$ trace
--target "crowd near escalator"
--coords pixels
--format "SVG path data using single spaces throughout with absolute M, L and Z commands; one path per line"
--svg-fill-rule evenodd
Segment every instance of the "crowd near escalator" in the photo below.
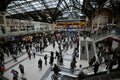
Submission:
M 7 57 L 12 56 L 12 57 L 15 62 L 19 61 L 17 59 L 19 56 L 25 54 L 22 51 L 24 48 L 30 60 L 31 54 L 30 50 L 33 50 L 32 48 L 35 47 L 33 48 L 37 51 L 35 52 L 40 52 L 40 54 L 43 54 L 45 48 L 52 44 L 54 49 L 55 48 L 57 43 L 58 51 L 56 51 L 56 55 L 57 54 L 55 59 L 57 59 L 58 63 L 56 66 L 61 66 L 63 67 L 64 63 L 63 54 L 63 50 L 65 52 L 70 49 L 68 48 L 73 48 L 74 46 L 74 52 L 72 54 L 72 58 L 70 66 L 70 71 L 69 73 L 73 74 L 73 76 L 76 71 L 79 73 L 75 76 L 78 76 L 74 79 L 83 79 L 86 78 L 87 73 L 83 70 L 87 70 L 83 68 L 82 69 L 82 65 L 80 65 L 80 69 L 78 70 L 76 70 L 76 65 L 79 54 L 79 36 L 80 36 L 84 37 L 85 36 L 80 35 L 82 34 L 86 35 L 85 38 L 86 37 L 88 37 L 92 35 L 87 36 L 88 35 L 84 34 L 84 32 L 79 32 L 81 33 L 74 31 L 76 32 L 72 32 L 60 31 L 62 32 L 58 32 L 51 34 L 48 33 L 48 34 L 41 36 L 37 36 L 37 38 L 33 38 L 32 40 L 12 41 L 8 41 L 1 43 L 0 44 L 0 63 L 2 68 L 0 68 L 2 74 L 0 75 L 4 74 L 2 73 L 2 69 L 4 72 L 4 66 L 6 63 L 4 59 L 4 55 L 7 55 Z M 119 50 L 112 50 L 109 45 L 105 44 L 105 42 L 101 43 L 97 43 L 98 55 L 97 53 L 98 59 L 98 60 L 93 56 L 90 58 L 89 67 L 93 66 L 93 71 L 92 71 L 94 75 L 98 74 L 99 72 L 99 67 L 104 63 L 106 67 L 106 71 L 107 69 L 110 73 L 114 68 L 114 65 L 116 65 L 118 70 L 120 69 L 120 55 Z M 54 61 L 54 55 L 53 57 L 54 52 L 52 51 L 51 50 L 50 55 L 51 53 L 50 58 L 49 64 L 53 67 Z M 83 46 L 82 49 L 83 53 L 82 53 L 83 55 L 85 51 L 86 52 L 84 43 L 81 45 Z M 87 42 L 88 50 L 90 50 L 90 46 Z M 60 73 L 62 70 L 63 69 L 60 69 Z M 58 33 L 59 35 L 59 36 L 57 35 Z M 118 49 L 120 48 L 118 47 L 117 47 Z M 33 54 L 34 51 L 32 51 Z M 92 45 L 91 48 L 92 50 Z M 57 73 L 58 74 L 59 70 Z M 35 56 L 34 57 L 35 59 Z M 78 77 L 79 75 L 79 78 Z

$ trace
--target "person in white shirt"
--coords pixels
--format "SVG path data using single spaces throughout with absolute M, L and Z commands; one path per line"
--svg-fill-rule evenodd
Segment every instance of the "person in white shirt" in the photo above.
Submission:
M 32 48 L 32 52 L 35 59 L 36 50 L 35 47 L 33 50 Z

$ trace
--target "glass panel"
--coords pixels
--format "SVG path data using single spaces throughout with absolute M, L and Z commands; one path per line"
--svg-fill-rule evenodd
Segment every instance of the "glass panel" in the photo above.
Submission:
M 40 10 L 41 8 L 40 7 L 36 7 L 36 10 Z
M 32 9 L 28 9 L 27 11 L 26 9 L 26 12 L 33 11 Z
M 35 5 L 41 4 L 38 2 L 33 2 L 30 4 Z
M 18 3 L 23 3 L 27 1 L 22 0 L 20 1 L 15 1 Z
M 28 1 L 34 1 L 32 0 L 25 0 Z
M 46 2 L 47 5 L 52 5 L 53 4 L 57 5 L 57 3 L 52 1 L 53 2 Z
M 8 5 L 8 7 L 16 5 L 12 3 Z
M 18 13 L 23 13 L 25 11 L 23 9 L 19 8 L 17 8 L 16 11 L 20 12 Z
M 26 5 L 21 5 L 21 7 L 26 7 Z
M 55 5 L 49 5 L 49 8 L 55 8 L 57 6 Z
M 33 7 L 42 7 L 42 5 L 33 5 Z

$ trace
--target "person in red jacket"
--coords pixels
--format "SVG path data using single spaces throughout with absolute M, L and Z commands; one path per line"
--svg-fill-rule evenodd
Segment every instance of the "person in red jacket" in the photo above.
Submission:
M 1 65 L 0 66 L 0 74 L 3 75 L 5 70 L 5 68 L 3 64 Z

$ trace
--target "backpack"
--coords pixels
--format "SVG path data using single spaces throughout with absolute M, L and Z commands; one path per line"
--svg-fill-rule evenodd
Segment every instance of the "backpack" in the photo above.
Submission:
M 15 74 L 18 75 L 19 74 L 18 71 L 15 71 Z

